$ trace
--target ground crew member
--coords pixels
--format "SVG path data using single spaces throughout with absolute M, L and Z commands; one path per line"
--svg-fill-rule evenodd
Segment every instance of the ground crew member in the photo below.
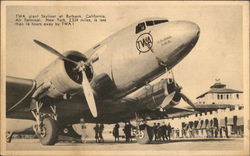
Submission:
M 185 127 L 183 129 L 183 133 L 185 138 L 187 138 L 188 126 L 188 124 L 185 124 Z
M 163 141 L 167 141 L 168 139 L 167 134 L 168 136 L 167 132 L 168 133 L 167 126 L 164 121 L 163 124 L 161 127 L 162 131 L 161 129 L 162 133 L 162 137 Z
M 160 123 L 157 123 L 157 138 L 160 142 L 161 138 L 161 127 Z
M 131 125 L 130 127 L 129 123 L 125 123 L 124 132 L 125 134 L 126 142 L 130 142 L 131 132 Z
M 132 127 L 130 122 L 128 122 L 128 140 L 129 138 L 128 142 L 131 142 L 131 129 Z
M 168 140 L 171 140 L 171 134 L 172 128 L 169 122 L 167 127 L 168 135 Z
M 153 128 L 153 129 L 155 140 L 156 142 L 158 138 L 157 137 L 157 126 L 155 122 Z
M 99 128 L 100 128 L 98 123 L 95 124 L 97 125 L 93 128 L 95 132 L 95 135 L 96 143 L 100 142 L 99 141 Z
M 229 138 L 228 133 L 228 127 L 226 125 L 224 130 L 225 132 L 226 138 Z
M 223 134 L 221 133 L 223 133 L 222 130 L 223 132 L 223 128 L 221 126 L 219 129 L 220 134 L 220 138 L 224 137 L 223 136 Z
M 176 133 L 176 138 L 179 138 L 180 137 L 180 133 L 179 128 L 177 128 Z
M 86 126 L 83 118 L 80 119 L 81 133 L 81 139 L 82 143 L 86 144 L 84 143 L 86 143 L 87 133 L 87 127 Z
M 103 143 L 104 142 L 103 135 L 102 136 L 104 129 L 104 124 L 101 124 L 99 130 L 99 138 L 100 140 L 98 141 Z
M 119 127 L 120 127 L 118 123 L 116 123 L 114 128 L 113 129 L 113 135 L 115 138 L 115 142 L 118 140 L 119 143 Z
M 123 129 L 125 135 L 125 139 L 126 139 L 125 141 L 126 143 L 128 139 L 127 138 L 128 137 L 127 134 L 128 134 L 127 131 L 127 122 L 125 122 L 125 125 Z
M 216 125 L 214 129 L 215 138 L 219 137 L 218 136 L 218 127 Z

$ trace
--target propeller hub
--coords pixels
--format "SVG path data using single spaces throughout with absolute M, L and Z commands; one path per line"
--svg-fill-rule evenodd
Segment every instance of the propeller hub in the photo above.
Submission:
M 81 61 L 77 63 L 76 70 L 77 68 L 79 72 L 86 71 L 86 63 L 85 65 L 84 61 Z

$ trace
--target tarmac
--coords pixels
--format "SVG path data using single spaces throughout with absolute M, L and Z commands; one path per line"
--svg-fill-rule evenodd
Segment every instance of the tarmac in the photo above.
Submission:
M 153 150 L 160 151 L 166 151 L 164 150 L 173 151 L 184 151 L 189 150 L 193 151 L 206 150 L 216 151 L 220 150 L 221 151 L 225 150 L 236 151 L 243 151 L 244 139 L 242 138 L 217 138 L 211 139 L 205 138 L 207 139 L 198 138 L 200 139 L 190 138 L 180 138 L 165 142 L 156 142 L 154 141 L 150 144 L 139 144 L 134 140 L 130 143 L 125 143 L 124 139 L 121 139 L 119 143 L 115 143 L 113 139 L 106 139 L 104 143 L 95 143 L 95 140 L 91 139 L 88 139 L 86 144 L 81 143 L 65 142 L 61 142 L 57 143 L 53 146 L 45 146 L 41 145 L 38 139 L 13 139 L 11 143 L 6 143 L 6 151 L 35 151 L 39 150 L 40 151 L 73 151 L 77 150 L 84 151 L 118 151 L 116 150 L 123 151 L 136 151 L 140 150 L 147 151 Z

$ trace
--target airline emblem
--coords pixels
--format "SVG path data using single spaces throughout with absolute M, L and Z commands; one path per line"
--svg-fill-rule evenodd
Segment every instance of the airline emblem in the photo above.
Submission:
M 151 34 L 150 33 L 149 31 L 148 33 L 144 33 L 139 36 L 136 41 L 136 47 L 138 50 L 140 55 L 140 53 L 145 53 L 151 51 L 153 52 L 151 48 L 152 48 L 153 44 L 153 38 Z

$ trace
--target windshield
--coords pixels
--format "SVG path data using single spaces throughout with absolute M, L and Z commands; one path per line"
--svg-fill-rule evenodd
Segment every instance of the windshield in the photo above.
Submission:
M 146 21 L 146 25 L 149 26 L 150 26 L 154 25 L 154 21 Z
M 158 24 L 168 22 L 168 20 L 156 20 L 154 21 L 155 25 Z
M 140 32 L 145 30 L 146 28 L 146 26 L 151 26 L 163 23 L 168 22 L 169 22 L 169 21 L 165 19 L 166 20 L 153 20 L 140 23 L 136 26 L 136 34 Z
M 136 27 L 136 33 L 138 33 L 146 29 L 145 23 L 143 22 L 144 23 L 139 23 Z
M 157 25 L 158 24 L 168 22 L 168 20 L 156 20 L 152 21 L 146 21 L 146 25 L 149 26 Z

